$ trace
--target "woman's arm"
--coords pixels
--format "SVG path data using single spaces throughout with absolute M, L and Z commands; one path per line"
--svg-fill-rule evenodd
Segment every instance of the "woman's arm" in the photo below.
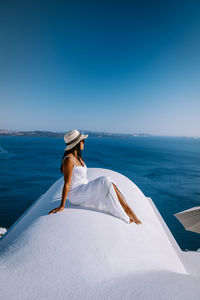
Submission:
M 60 206 L 56 208 L 51 210 L 48 214 L 60 212 L 59 211 L 65 210 L 64 209 L 67 196 L 71 183 L 72 172 L 73 170 L 74 165 L 70 157 L 66 157 L 68 158 L 64 159 L 63 165 L 64 183 L 62 193 L 62 198 Z

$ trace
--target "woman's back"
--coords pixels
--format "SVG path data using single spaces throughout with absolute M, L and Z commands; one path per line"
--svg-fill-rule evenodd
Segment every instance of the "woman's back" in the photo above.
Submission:
M 69 192 L 76 187 L 81 184 L 86 184 L 88 183 L 87 174 L 87 167 L 85 163 L 84 162 L 84 166 L 78 165 L 77 166 L 75 160 L 72 156 L 68 155 L 64 157 L 63 161 L 68 157 L 73 161 L 74 165 L 72 172 L 71 183 L 70 187 Z

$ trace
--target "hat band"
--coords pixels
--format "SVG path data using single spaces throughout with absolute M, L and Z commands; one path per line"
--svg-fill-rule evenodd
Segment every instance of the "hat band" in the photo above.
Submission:
M 76 138 L 71 141 L 67 143 L 65 143 L 67 146 L 75 142 L 80 138 L 82 134 L 80 132 L 79 134 Z

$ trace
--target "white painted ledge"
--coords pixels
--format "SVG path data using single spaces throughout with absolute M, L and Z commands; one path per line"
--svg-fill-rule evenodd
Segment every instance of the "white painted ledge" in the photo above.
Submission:
M 1 285 L 0 298 L 5 299 L 114 299 L 198 299 L 200 292 L 200 269 L 194 269 L 187 259 L 187 265 L 183 258 L 183 254 L 164 221 L 150 198 L 146 197 L 142 192 L 130 179 L 112 170 L 96 168 L 88 168 L 88 179 L 91 180 L 99 176 L 110 176 L 117 184 L 138 217 L 143 223 L 139 225 L 133 223 L 129 224 L 109 214 L 70 204 L 67 199 L 65 210 L 58 214 L 47 215 L 49 211 L 60 204 L 63 182 L 62 177 L 55 182 L 45 194 L 41 195 L 25 213 L 8 230 L 0 240 L 0 279 Z M 189 274 L 193 270 L 195 274 Z M 198 258 L 195 263 L 199 263 Z

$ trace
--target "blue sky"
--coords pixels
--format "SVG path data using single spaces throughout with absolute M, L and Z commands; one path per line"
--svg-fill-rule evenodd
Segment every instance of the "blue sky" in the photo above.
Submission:
M 200 136 L 200 1 L 194 1 L 66 1 L 8 1 L 0 1 L 0 99 L 1 103 L 0 118 L 0 128 L 20 130 L 41 130 L 64 131 L 74 129 L 127 133 L 147 133 L 157 135 L 173 135 Z

